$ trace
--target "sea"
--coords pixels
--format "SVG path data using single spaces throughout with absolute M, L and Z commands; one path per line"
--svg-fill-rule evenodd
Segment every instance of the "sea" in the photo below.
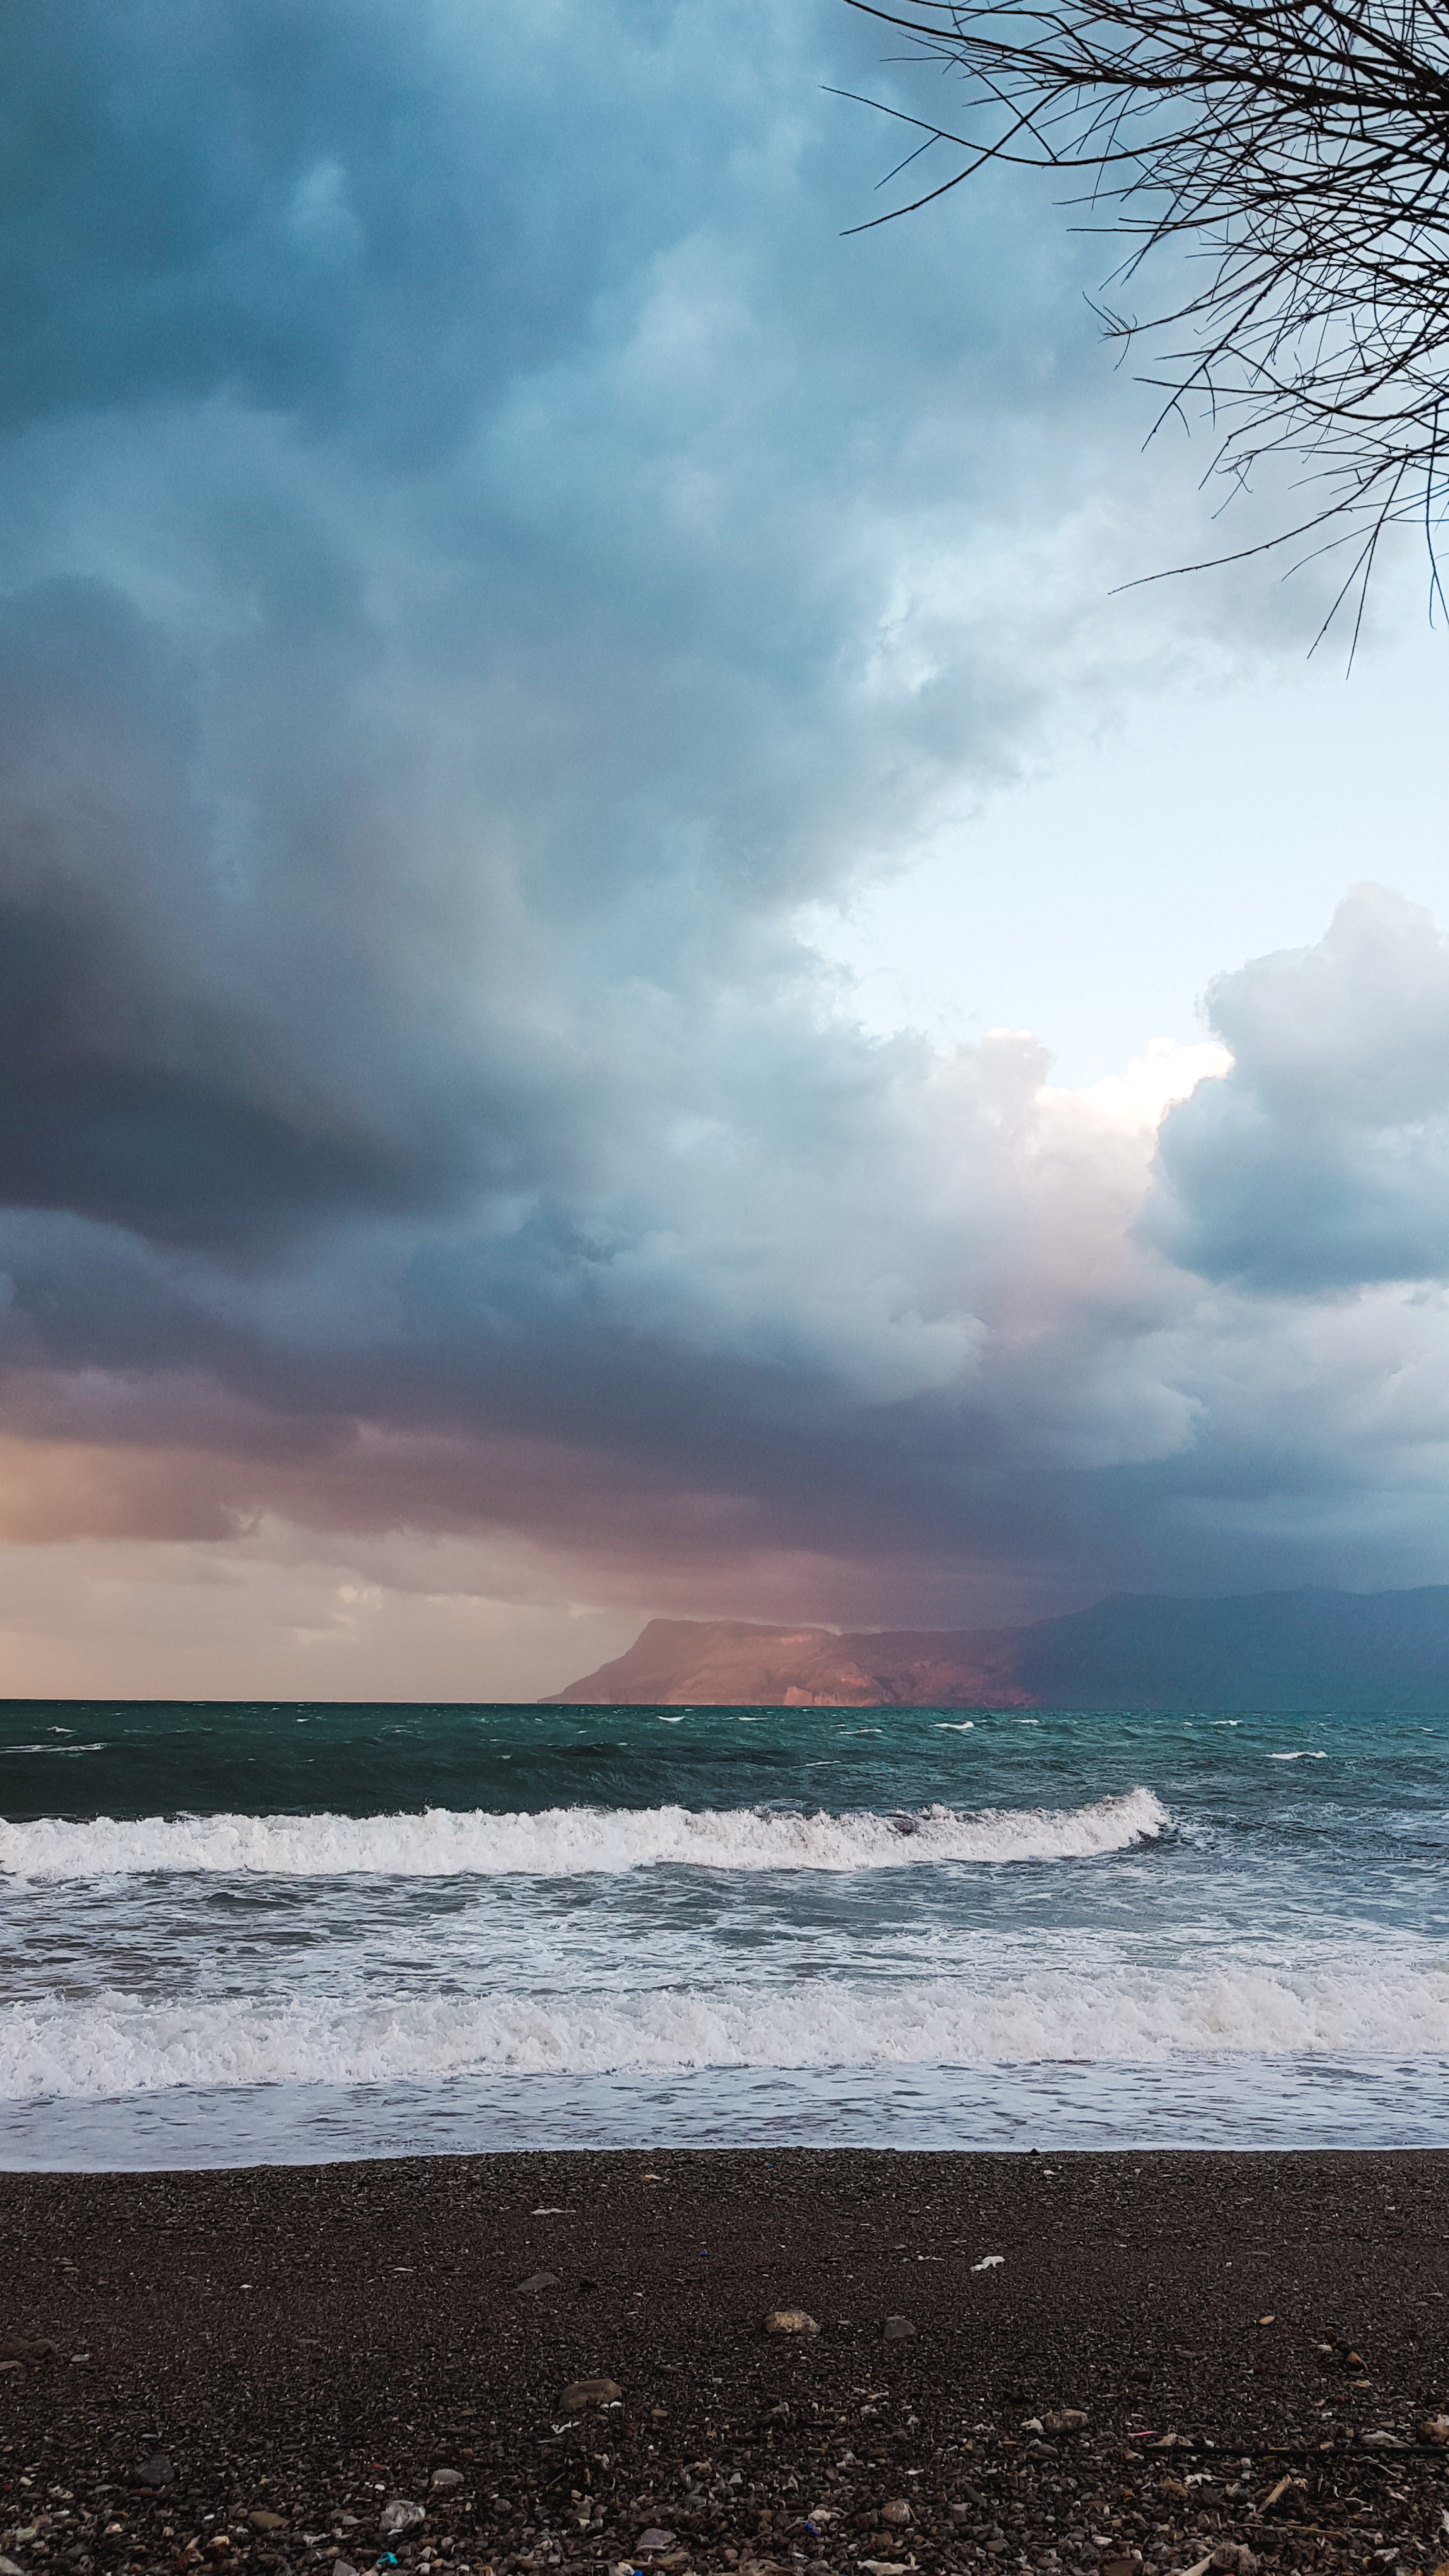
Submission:
M 1400 2147 L 1449 2144 L 1449 1718 L 1009 1711 L 61 1703 L 0 1704 L 0 2166 L 15 2168 L 177 2168 L 527 2148 L 836 2145 L 921 2149 Z

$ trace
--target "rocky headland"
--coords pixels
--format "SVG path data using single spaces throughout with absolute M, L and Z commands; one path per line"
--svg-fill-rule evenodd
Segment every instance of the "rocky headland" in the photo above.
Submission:
M 842 1632 L 815 1626 L 777 1627 L 742 1621 L 652 1620 L 626 1653 L 549 1697 L 556 1703 L 662 1706 L 899 1706 L 1420 1713 L 1449 1712 L 1449 1586 L 1435 1586 L 1371 1594 L 1315 1589 L 1206 1599 L 1117 1594 L 1087 1609 L 1012 1629 Z

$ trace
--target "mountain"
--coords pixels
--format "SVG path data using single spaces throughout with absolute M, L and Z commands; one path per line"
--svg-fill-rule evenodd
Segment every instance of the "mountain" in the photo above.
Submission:
M 892 1632 L 845 1635 L 814 1628 L 777 1629 L 744 1622 L 653 1620 L 625 1654 L 552 1697 L 558 1702 L 659 1705 L 1028 1705 L 999 1649 L 1012 1632 Z
M 552 1696 L 556 1704 L 1037 1707 L 1300 1711 L 1360 1709 L 1411 1714 L 1449 1713 L 1449 1585 L 1369 1594 L 1317 1588 L 1206 1599 L 1116 1594 L 1085 1610 L 1014 1629 L 838 1633 L 817 1627 L 777 1628 L 741 1621 L 651 1620 L 627 1653 Z

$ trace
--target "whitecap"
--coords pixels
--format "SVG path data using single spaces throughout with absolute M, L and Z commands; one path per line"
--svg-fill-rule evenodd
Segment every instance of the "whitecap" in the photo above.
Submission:
M 65 1744 L 23 1743 L 0 1747 L 0 1755 L 44 1755 L 56 1758 L 68 1758 L 109 1748 L 105 1740 L 92 1743 L 69 1743 Z
M 680 1864 L 729 1871 L 851 1871 L 908 1868 L 945 1862 L 1009 1863 L 1091 1857 L 1158 1836 L 1171 1819 L 1153 1792 L 1141 1787 L 1076 1809 L 953 1809 L 938 1805 L 908 1814 L 802 1814 L 755 1808 L 697 1811 L 674 1805 L 627 1811 L 580 1806 L 504 1814 L 443 1809 L 366 1817 L 227 1814 L 132 1820 L 0 1822 L 0 1870 L 25 1879 L 64 1880 L 158 1871 L 312 1878 L 359 1874 L 414 1878 L 519 1874 L 554 1877 Z

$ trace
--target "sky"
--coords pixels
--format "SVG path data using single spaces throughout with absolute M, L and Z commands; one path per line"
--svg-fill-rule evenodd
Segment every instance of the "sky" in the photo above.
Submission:
M 1336 577 L 1267 556 L 1178 582 L 1146 579 L 1224 544 L 1205 431 L 1153 431 L 1152 397 L 1100 342 L 1089 302 L 1111 256 L 1033 179 L 994 172 L 910 221 L 863 232 L 898 151 L 887 121 L 840 91 L 918 107 L 924 77 L 839 0 L 321 0 L 144 0 L 124 11 L 83 0 L 0 28 L 0 249 L 8 320 L 0 364 L 0 1689 L 16 1695 L 530 1698 L 587 1671 L 656 1614 L 941 1627 L 1048 1615 L 1107 1593 L 1449 1581 L 1449 1002 L 1446 653 L 1411 540 L 1390 549 L 1351 674 L 1340 633 L 1310 652 Z M 1234 505 L 1234 547 L 1277 525 L 1271 488 Z

